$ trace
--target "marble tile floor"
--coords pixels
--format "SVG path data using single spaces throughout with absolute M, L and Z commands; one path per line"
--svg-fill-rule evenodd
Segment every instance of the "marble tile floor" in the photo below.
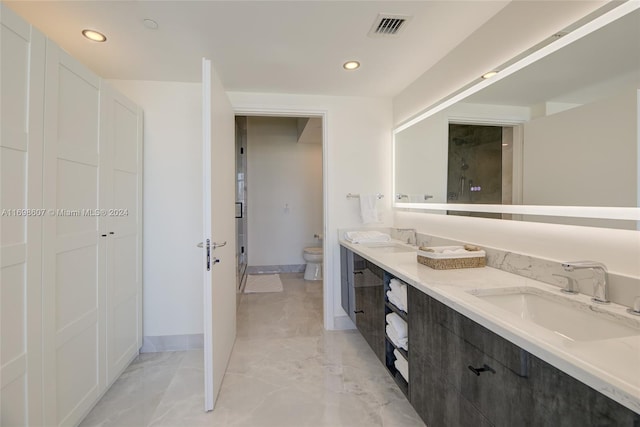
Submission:
M 360 334 L 355 331 L 324 331 L 322 327 L 322 283 L 303 281 L 301 273 L 281 274 L 284 292 L 243 295 L 238 310 L 238 335 L 214 412 L 203 412 L 203 355 L 201 351 L 154 353 L 141 354 L 127 369 L 84 420 L 80 426 L 173 426 L 321 427 L 425 426 Z

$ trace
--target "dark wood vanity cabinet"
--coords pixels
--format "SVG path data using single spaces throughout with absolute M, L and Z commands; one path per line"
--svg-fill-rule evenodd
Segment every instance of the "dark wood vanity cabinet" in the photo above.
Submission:
M 617 426 L 640 427 L 640 416 L 582 383 L 411 286 L 408 294 L 409 312 L 409 351 L 410 402 L 429 427 L 478 426 Z
M 408 286 L 408 313 L 399 313 L 408 323 L 409 351 L 402 354 L 408 357 L 409 373 L 409 384 L 398 380 L 392 357 L 393 347 L 385 338 L 385 313 L 398 310 L 384 300 L 385 284 L 393 277 L 368 260 L 341 246 L 342 306 L 353 320 L 358 329 L 406 395 L 417 412 L 429 427 L 483 427 L 487 426 L 510 427 L 606 427 L 640 427 L 640 415 L 632 411 L 531 354 L 412 286 Z
M 342 306 L 370 346 L 381 361 L 385 359 L 385 332 L 384 285 L 383 278 L 384 272 L 381 268 L 348 249 L 341 247 L 341 288 Z

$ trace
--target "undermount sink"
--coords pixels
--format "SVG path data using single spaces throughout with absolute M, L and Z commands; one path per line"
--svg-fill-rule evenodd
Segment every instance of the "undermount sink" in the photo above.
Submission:
M 378 252 L 391 253 L 415 252 L 417 249 L 401 244 L 391 242 L 389 243 L 378 243 L 362 244 L 368 248 L 374 249 Z
M 515 287 L 498 289 L 476 290 L 469 293 L 501 309 L 516 315 L 524 320 L 532 322 L 549 330 L 562 337 L 572 341 L 594 341 L 640 335 L 640 322 L 608 312 L 599 311 L 590 304 L 574 300 L 561 294 L 530 287 Z

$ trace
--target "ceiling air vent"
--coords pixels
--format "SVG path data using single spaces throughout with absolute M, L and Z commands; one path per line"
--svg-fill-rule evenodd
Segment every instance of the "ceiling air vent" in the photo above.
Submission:
M 397 36 L 406 26 L 411 17 L 403 15 L 398 15 L 380 14 L 374 22 L 368 35 L 372 37 L 393 36 Z

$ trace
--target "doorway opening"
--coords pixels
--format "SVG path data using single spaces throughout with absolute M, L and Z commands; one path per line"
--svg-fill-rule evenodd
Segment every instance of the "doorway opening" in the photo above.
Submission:
M 323 181 L 323 118 L 315 116 L 236 115 L 236 221 L 238 293 L 261 292 L 254 288 L 255 276 L 290 274 L 299 274 L 303 280 L 322 283 L 323 273 L 324 188 Z M 278 285 L 262 277 L 258 282 L 265 282 L 268 290 L 277 291 Z

